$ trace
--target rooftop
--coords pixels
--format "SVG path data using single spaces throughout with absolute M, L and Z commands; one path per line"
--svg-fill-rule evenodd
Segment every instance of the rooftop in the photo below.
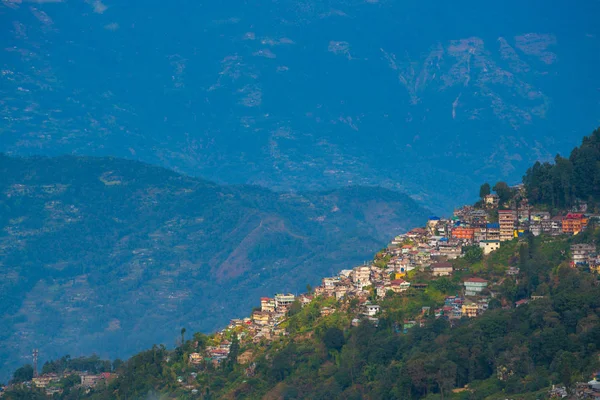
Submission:
M 486 283 L 488 282 L 484 279 L 476 277 L 474 277 L 466 280 L 465 282 L 474 283 Z

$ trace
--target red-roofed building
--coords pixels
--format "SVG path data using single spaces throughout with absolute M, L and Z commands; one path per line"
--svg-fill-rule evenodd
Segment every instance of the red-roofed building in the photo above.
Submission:
M 527 304 L 529 301 L 529 299 L 523 299 L 521 300 L 520 300 L 516 302 L 515 301 L 515 306 L 517 307 Z
M 569 213 L 562 221 L 562 229 L 563 233 L 570 234 L 576 234 L 582 231 L 587 226 L 588 220 L 584 214 L 578 213 Z
M 264 312 L 274 312 L 276 304 L 275 303 L 275 299 L 266 297 L 263 297 L 260 299 L 261 303 L 261 311 Z

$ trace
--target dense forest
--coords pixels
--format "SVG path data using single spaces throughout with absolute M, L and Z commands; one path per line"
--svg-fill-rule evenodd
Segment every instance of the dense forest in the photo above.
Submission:
M 543 163 L 537 162 L 529 169 L 523 179 L 530 203 L 536 205 L 545 205 L 551 209 L 562 209 L 574 207 L 580 201 L 586 202 L 597 211 L 600 204 L 600 129 L 596 129 L 590 136 L 584 137 L 581 145 L 573 150 L 568 158 L 557 155 L 553 163 L 547 162 Z

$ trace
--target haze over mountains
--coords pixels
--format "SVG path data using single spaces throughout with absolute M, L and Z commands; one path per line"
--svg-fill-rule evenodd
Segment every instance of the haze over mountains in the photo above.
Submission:
M 182 2 L 134 1 L 125 4 L 97 0 L 60 2 L 3 0 L 0 10 L 1 25 L 10 31 L 0 37 L 2 51 L 0 151 L 12 154 L 55 154 L 110 155 L 137 159 L 225 183 L 254 183 L 280 190 L 326 189 L 352 184 L 375 184 L 403 190 L 436 210 L 446 210 L 466 199 L 480 181 L 502 178 L 516 182 L 533 160 L 569 151 L 583 135 L 598 124 L 600 89 L 598 28 L 593 18 L 600 10 L 598 1 L 585 1 L 585 7 L 575 7 L 571 2 L 509 1 L 501 5 L 470 1 L 461 3 L 390 1 L 287 1 Z
M 517 183 L 531 162 L 567 152 L 600 121 L 600 49 L 596 16 L 600 14 L 600 3 L 504 1 L 501 5 L 469 1 L 460 4 L 377 0 L 181 2 L 85 0 L 1 0 L 0 15 L 0 151 L 12 157 L 0 157 L 0 315 L 0 362 L 8 371 L 37 345 L 45 356 L 101 350 L 112 357 L 126 355 L 159 341 L 169 341 L 185 322 L 191 330 L 208 331 L 249 310 L 245 300 L 286 289 L 290 290 L 363 260 L 396 233 L 422 221 L 426 207 L 440 213 L 471 200 L 480 182 L 502 179 Z M 19 155 L 56 156 L 65 154 L 85 157 L 15 159 Z M 88 156 L 124 157 L 149 164 Z M 395 191 L 352 186 L 348 185 L 378 185 Z M 203 179 L 183 176 L 158 166 Z
M 11 369 L 27 360 L 32 348 L 39 347 L 44 360 L 68 354 L 76 355 L 95 352 L 110 357 L 126 357 L 154 343 L 172 345 L 181 328 L 208 332 L 226 325 L 230 318 L 244 316 L 259 297 L 282 291 L 296 292 L 305 288 L 307 283 L 316 284 L 322 276 L 362 262 L 384 245 L 391 235 L 407 230 L 427 216 L 427 212 L 406 195 L 385 189 L 352 187 L 333 191 L 280 194 L 248 185 L 224 186 L 137 162 L 110 158 L 81 158 L 71 157 L 16 159 L 0 155 L 0 350 L 0 381 L 6 380 Z

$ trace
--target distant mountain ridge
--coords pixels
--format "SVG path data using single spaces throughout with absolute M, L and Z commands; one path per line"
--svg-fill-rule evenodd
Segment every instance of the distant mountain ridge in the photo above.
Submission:
M 550 160 L 555 154 L 568 152 L 583 134 L 600 123 L 600 79 L 596 71 L 600 58 L 597 25 L 591 16 L 600 13 L 597 1 L 575 8 L 571 2 L 507 1 L 502 7 L 475 1 L 448 4 L 381 0 L 283 1 L 252 0 L 223 3 L 178 2 L 170 5 L 154 0 L 116 5 L 107 0 L 79 2 L 3 2 L 0 6 L 0 18 L 11 31 L 2 40 L 0 126 L 0 151 L 17 155 L 108 155 L 136 159 L 225 183 L 252 183 L 278 190 L 320 190 L 355 184 L 384 186 L 404 190 L 436 210 L 448 210 L 456 203 L 470 202 L 479 182 L 490 180 L 520 181 L 520 172 L 537 160 Z
M 137 162 L 119 159 L 64 156 L 55 158 L 14 158 L 0 155 L 0 316 L 0 345 L 1 376 L 6 374 L 37 346 L 46 359 L 68 352 L 73 355 L 94 352 L 111 357 L 128 355 L 155 342 L 172 343 L 183 325 L 193 330 L 210 331 L 222 326 L 231 318 L 243 315 L 259 296 L 279 291 L 298 291 L 328 273 L 360 263 L 385 244 L 390 236 L 407 229 L 427 216 L 428 212 L 405 194 L 374 187 L 352 187 L 324 192 L 280 193 L 249 185 L 226 186 Z

